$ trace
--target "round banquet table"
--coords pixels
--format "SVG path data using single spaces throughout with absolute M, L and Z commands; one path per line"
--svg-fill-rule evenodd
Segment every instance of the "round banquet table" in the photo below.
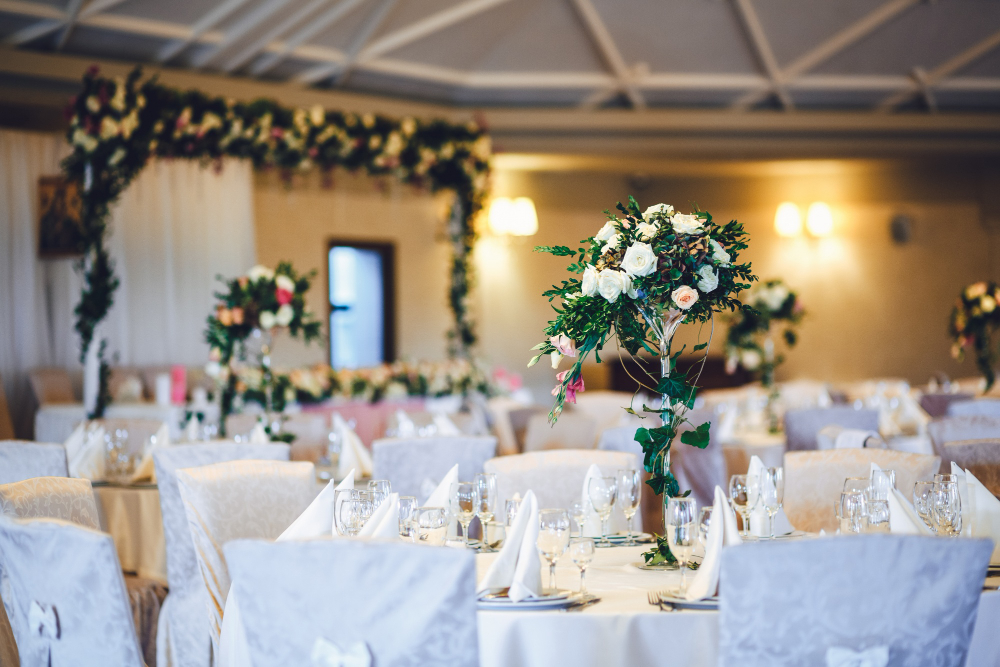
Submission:
M 600 602 L 577 611 L 478 611 L 480 667 L 607 667 L 611 665 L 644 665 L 696 667 L 716 667 L 718 660 L 718 611 L 684 611 L 662 612 L 647 603 L 646 591 L 677 588 L 680 576 L 678 571 L 643 571 L 633 566 L 647 546 L 598 549 L 587 571 L 587 591 L 600 597 Z M 1000 626 L 1000 590 L 982 593 L 977 621 L 967 666 L 1000 665 L 1000 638 L 994 629 Z M 579 570 L 565 556 L 556 567 L 557 587 L 578 590 Z M 479 554 L 477 558 L 477 575 L 482 578 L 496 554 Z M 543 581 L 547 584 L 548 568 L 543 565 Z
M 167 585 L 165 540 L 158 489 L 154 484 L 123 486 L 95 482 L 94 492 L 97 503 L 101 529 L 111 535 L 116 546 L 121 567 L 125 572 L 133 572 L 142 577 L 152 579 Z

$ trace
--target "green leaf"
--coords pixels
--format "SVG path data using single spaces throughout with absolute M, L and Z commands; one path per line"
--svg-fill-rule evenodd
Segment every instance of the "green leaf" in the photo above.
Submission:
M 686 431 L 681 434 L 680 438 L 683 443 L 696 447 L 700 449 L 705 449 L 708 445 L 710 441 L 710 422 L 704 422 L 693 430 Z
M 540 358 L 544 355 L 540 353 L 532 358 L 529 362 L 527 367 L 530 368 L 536 364 L 540 359 Z
M 697 352 L 708 347 L 708 343 L 704 343 L 696 345 L 695 345 L 692 351 Z

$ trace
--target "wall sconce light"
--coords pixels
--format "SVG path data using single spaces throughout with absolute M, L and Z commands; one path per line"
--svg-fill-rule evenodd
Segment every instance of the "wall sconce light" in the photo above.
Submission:
M 777 208 L 774 221 L 775 229 L 779 236 L 791 238 L 798 236 L 802 233 L 802 221 L 800 212 L 798 206 L 791 202 L 783 202 Z
M 813 236 L 819 238 L 830 236 L 833 231 L 833 219 L 831 210 L 828 204 L 821 202 L 814 202 L 809 206 L 806 225 L 809 233 Z
M 492 201 L 488 215 L 488 224 L 491 232 L 495 235 L 531 236 L 537 233 L 538 227 L 538 222 L 536 210 L 533 201 L 527 197 L 519 197 L 512 199 L 508 197 L 498 197 Z

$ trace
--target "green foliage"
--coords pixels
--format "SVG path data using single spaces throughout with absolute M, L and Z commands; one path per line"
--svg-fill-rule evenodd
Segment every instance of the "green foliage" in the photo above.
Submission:
M 997 306 L 1000 299 L 1000 285 L 992 281 L 983 281 L 969 286 L 960 294 L 952 311 L 949 323 L 949 334 L 952 340 L 951 355 L 959 361 L 963 361 L 967 349 L 973 349 L 977 366 L 986 381 L 986 392 L 992 387 L 996 378 L 995 374 L 998 358 L 997 345 L 994 339 L 997 330 L 1000 326 L 1000 310 Z
M 726 338 L 726 353 L 730 361 L 729 367 L 734 370 L 737 364 L 758 377 L 765 387 L 773 387 L 776 368 L 784 361 L 784 356 L 766 348 L 765 340 L 776 326 L 784 325 L 781 337 L 789 348 L 794 347 L 797 341 L 795 329 L 806 315 L 797 294 L 789 289 L 781 279 L 773 279 L 754 287 L 745 297 L 746 305 L 728 318 L 729 326 Z

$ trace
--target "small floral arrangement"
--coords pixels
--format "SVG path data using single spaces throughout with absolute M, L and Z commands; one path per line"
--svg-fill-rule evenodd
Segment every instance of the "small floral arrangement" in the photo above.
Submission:
M 575 249 L 567 246 L 540 246 L 535 250 L 573 259 L 568 269 L 573 276 L 545 292 L 558 316 L 545 327 L 546 340 L 534 348 L 539 353 L 529 362 L 530 367 L 546 354 L 557 368 L 563 356 L 575 359 L 570 368 L 558 374 L 550 420 L 557 420 L 566 402 L 575 403 L 576 395 L 585 390 L 581 366 L 592 352 L 599 363 L 601 350 L 614 338 L 633 356 L 643 350 L 661 358 L 661 378 L 652 377 L 648 389 L 664 396 L 660 408 L 643 407 L 643 411 L 660 413 L 662 426 L 637 429 L 636 440 L 644 447 L 644 468 L 651 473 L 650 485 L 657 494 L 679 495 L 679 487 L 669 468 L 668 451 L 695 400 L 696 380 L 671 371 L 681 352 L 671 353 L 671 338 L 681 322 L 708 322 L 715 312 L 742 308 L 735 295 L 754 279 L 749 263 L 738 263 L 739 252 L 747 248 L 747 236 L 739 222 L 715 223 L 709 213 L 698 210 L 686 215 L 663 203 L 641 210 L 632 196 L 627 207 L 617 204 L 618 215 L 606 211 L 607 223 Z M 708 445 L 708 423 L 681 435 L 682 442 L 702 448 Z M 708 342 L 695 345 L 695 352 L 707 348 Z
M 775 324 L 783 323 L 782 339 L 790 349 L 797 343 L 796 327 L 804 317 L 805 312 L 800 299 L 781 279 L 774 279 L 755 286 L 747 292 L 744 302 L 749 308 L 738 311 L 731 317 L 726 342 L 726 372 L 732 374 L 739 367 L 759 377 L 765 387 L 773 387 L 775 370 L 785 360 L 783 355 L 775 355 L 774 344 L 769 335 Z
M 970 285 L 961 293 L 951 314 L 949 332 L 952 339 L 951 355 L 960 362 L 964 360 L 966 349 L 974 350 L 977 365 L 986 380 L 986 391 L 990 389 L 995 381 L 995 368 L 997 364 L 997 347 L 993 342 L 994 333 L 1000 325 L 1000 285 L 992 281 L 982 281 Z

